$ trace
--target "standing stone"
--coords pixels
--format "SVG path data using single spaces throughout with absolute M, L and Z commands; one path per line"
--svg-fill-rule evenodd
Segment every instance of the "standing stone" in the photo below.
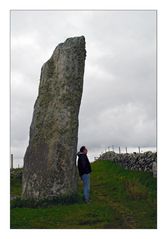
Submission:
M 24 159 L 23 185 L 22 192 L 22 198 L 27 199 L 40 199 L 57 196 L 68 196 L 76 193 L 77 189 L 76 157 L 78 137 L 78 117 L 83 87 L 83 81 L 86 52 L 85 47 L 85 38 L 82 36 L 67 39 L 64 43 L 59 44 L 54 51 L 52 57 L 42 66 L 38 96 L 35 104 L 32 122 L 30 128 L 30 137 L 29 144 L 26 151 Z

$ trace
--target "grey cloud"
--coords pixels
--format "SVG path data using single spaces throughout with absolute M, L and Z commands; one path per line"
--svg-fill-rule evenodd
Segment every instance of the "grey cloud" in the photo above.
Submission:
M 45 61 L 49 59 L 57 44 L 64 41 L 68 37 L 79 35 L 85 35 L 86 41 L 87 56 L 86 60 L 84 82 L 84 88 L 79 118 L 79 140 L 78 145 L 87 144 L 90 150 L 106 147 L 112 144 L 116 145 L 135 146 L 139 145 L 148 146 L 156 146 L 156 11 L 12 11 L 11 16 L 11 41 L 12 45 L 11 52 L 11 144 L 12 149 L 18 158 L 23 158 L 24 153 L 28 143 L 29 129 L 32 117 L 33 107 L 38 91 L 38 87 L 41 67 Z

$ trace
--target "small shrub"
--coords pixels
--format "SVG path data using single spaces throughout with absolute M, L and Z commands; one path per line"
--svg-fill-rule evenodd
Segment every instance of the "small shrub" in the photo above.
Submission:
M 15 169 L 11 169 L 10 172 L 10 179 L 11 181 L 18 180 L 22 180 L 22 178 L 23 168 L 17 168 Z

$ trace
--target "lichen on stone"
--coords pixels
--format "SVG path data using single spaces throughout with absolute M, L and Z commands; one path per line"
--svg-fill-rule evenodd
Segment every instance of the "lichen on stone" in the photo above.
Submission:
M 75 194 L 77 189 L 76 170 L 76 164 L 75 166 L 76 157 L 78 134 L 78 117 L 82 94 L 85 60 L 86 55 L 85 44 L 85 38 L 82 36 L 67 39 L 64 43 L 59 44 L 54 51 L 50 59 L 42 66 L 40 80 L 38 96 L 34 106 L 33 118 L 30 128 L 30 135 L 29 144 L 26 151 L 24 159 L 23 184 L 22 198 L 33 198 L 37 199 L 46 198 L 50 195 L 55 196 L 61 196 L 69 194 Z

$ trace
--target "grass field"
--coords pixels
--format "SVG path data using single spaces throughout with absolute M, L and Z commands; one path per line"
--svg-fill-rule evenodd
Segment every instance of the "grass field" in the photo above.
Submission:
M 38 229 L 56 229 L 60 228 L 69 229 L 136 229 L 143 229 L 141 228 L 150 229 L 157 228 L 157 183 L 155 178 L 153 178 L 151 173 L 145 172 L 129 171 L 124 169 L 110 161 L 97 161 L 91 164 L 93 171 L 91 175 L 91 201 L 88 205 L 82 202 L 82 184 L 79 180 L 78 200 L 70 203 L 58 203 L 46 204 L 40 207 L 25 207 L 17 205 L 17 200 L 13 200 L 11 204 L 11 228 L 29 229 L 33 228 Z M 11 194 L 19 196 L 21 192 L 21 176 L 12 178 L 11 183 Z

